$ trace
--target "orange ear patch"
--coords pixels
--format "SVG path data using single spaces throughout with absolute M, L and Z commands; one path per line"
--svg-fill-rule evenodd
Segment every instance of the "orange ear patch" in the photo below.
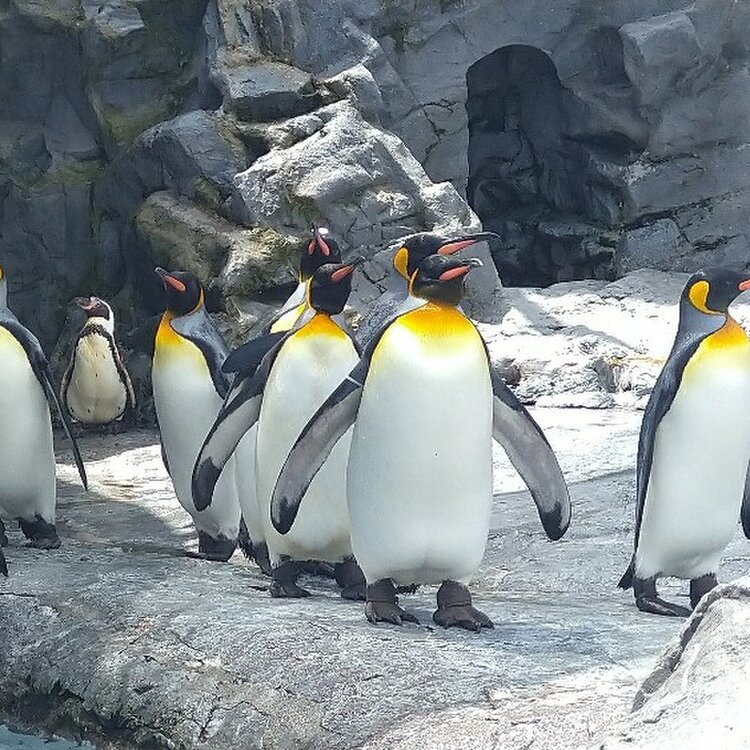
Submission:
M 710 289 L 709 283 L 704 280 L 700 280 L 692 285 L 688 293 L 689 300 L 695 308 L 702 312 L 710 314 L 717 314 L 716 311 L 710 310 L 707 306 L 707 299 Z
M 406 247 L 402 247 L 394 254 L 393 264 L 398 273 L 408 280 L 409 279 L 407 267 L 408 263 L 408 255 L 409 251 Z

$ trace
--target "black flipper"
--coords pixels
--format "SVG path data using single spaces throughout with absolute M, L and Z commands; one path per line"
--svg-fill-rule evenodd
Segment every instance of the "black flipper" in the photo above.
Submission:
M 258 420 L 265 383 L 277 353 L 285 340 L 285 335 L 268 352 L 253 374 L 239 373 L 234 380 L 221 409 L 202 446 L 193 469 L 192 482 L 193 503 L 198 511 L 204 510 L 211 505 L 214 488 L 223 469 L 242 438 Z
M 171 327 L 179 334 L 197 346 L 203 354 L 209 369 L 214 386 L 220 397 L 225 398 L 229 390 L 230 384 L 230 378 L 222 370 L 222 366 L 229 353 L 226 343 L 220 334 L 205 308 L 202 306 L 190 314 L 174 318 L 170 322 Z
M 221 369 L 226 374 L 241 372 L 252 375 L 268 352 L 286 336 L 287 332 L 260 336 L 245 343 L 229 354 L 223 364 Z
M 6 328 L 23 347 L 36 378 L 46 392 L 48 399 L 55 407 L 59 415 L 65 431 L 71 442 L 74 457 L 84 489 L 88 490 L 87 476 L 77 442 L 73 435 L 69 417 L 61 405 L 52 378 L 50 367 L 38 339 L 13 316 L 7 311 L 1 311 L 0 316 L 0 325 Z
M 490 366 L 493 395 L 493 436 L 502 446 L 511 462 L 526 484 L 536 505 L 543 527 L 549 538 L 556 540 L 562 537 L 568 528 L 571 516 L 571 507 L 568 489 L 557 459 L 541 429 L 525 408 L 507 386 L 498 372 Z
M 750 466 L 746 478 L 744 494 L 741 509 L 741 518 L 743 530 L 746 538 L 750 539 Z
M 355 421 L 361 398 L 370 359 L 366 356 L 358 364 L 325 401 L 306 425 L 291 450 L 280 472 L 271 500 L 271 520 L 278 532 L 285 535 L 294 523 L 301 502 L 310 484 L 337 442 Z

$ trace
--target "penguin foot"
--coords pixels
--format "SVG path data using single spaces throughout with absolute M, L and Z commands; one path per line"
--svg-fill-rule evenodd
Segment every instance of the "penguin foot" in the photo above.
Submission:
M 5 532 L 5 528 L 4 524 L 2 520 L 0 520 L 0 547 L 8 546 L 9 542 L 8 538 Z
M 667 602 L 659 597 L 656 588 L 656 579 L 653 577 L 646 579 L 634 577 L 633 582 L 634 595 L 637 607 L 640 611 L 664 616 L 679 617 L 685 617 L 690 615 L 690 610 L 685 607 Z
M 334 567 L 336 582 L 341 588 L 341 597 L 349 600 L 358 601 L 365 601 L 367 588 L 364 574 L 354 558 L 349 558 L 341 563 L 337 563 Z
M 419 623 L 418 619 L 412 614 L 399 606 L 395 587 L 391 579 L 382 579 L 367 586 L 365 613 L 367 620 L 372 623 L 385 622 L 400 626 L 405 622 Z
M 457 627 L 476 632 L 480 632 L 482 628 L 493 628 L 494 624 L 487 615 L 472 606 L 472 599 L 468 588 L 454 581 L 445 580 L 437 592 L 438 609 L 433 613 L 433 621 L 444 628 Z
M 686 617 L 692 613 L 688 608 L 675 604 L 666 601 L 657 596 L 649 597 L 646 596 L 636 597 L 636 606 L 640 611 L 663 616 L 680 617 Z
M 45 550 L 56 549 L 61 546 L 61 542 L 56 530 L 55 525 L 46 521 L 37 513 L 34 521 L 29 521 L 22 518 L 18 519 L 21 530 L 29 541 L 26 546 Z
M 282 562 L 272 570 L 271 574 L 273 579 L 269 587 L 269 593 L 274 598 L 302 598 L 310 596 L 311 592 L 299 586 L 296 582 L 299 575 L 305 570 L 306 563 L 287 559 Z
M 690 580 L 690 595 L 691 607 L 695 608 L 702 597 L 719 584 L 715 574 L 708 574 L 695 579 Z
M 220 562 L 226 562 L 230 559 L 236 548 L 237 544 L 237 539 L 232 540 L 220 534 L 218 537 L 213 537 L 206 532 L 198 530 L 199 548 L 199 556 L 204 559 Z

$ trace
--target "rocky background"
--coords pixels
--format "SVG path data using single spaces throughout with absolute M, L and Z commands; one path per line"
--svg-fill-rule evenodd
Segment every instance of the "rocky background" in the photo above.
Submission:
M 750 6 L 730 0 L 635 0 L 631 2 L 507 0 L 1 0 L 0 5 L 0 260 L 7 266 L 13 307 L 50 351 L 57 340 L 72 296 L 94 292 L 114 299 L 124 331 L 159 309 L 162 299 L 151 269 L 156 264 L 193 270 L 208 284 L 210 309 L 223 312 L 235 338 L 242 338 L 285 292 L 296 243 L 313 220 L 326 224 L 350 248 L 374 257 L 361 276 L 354 301 L 362 307 L 390 284 L 386 247 L 400 236 L 418 229 L 492 228 L 503 238 L 492 250 L 501 278 L 509 285 L 542 285 L 573 279 L 611 280 L 640 267 L 685 270 L 711 262 L 748 265 L 745 207 L 750 184 L 748 120 L 750 113 Z M 507 308 L 490 267 L 477 276 L 468 309 L 476 318 L 493 321 Z

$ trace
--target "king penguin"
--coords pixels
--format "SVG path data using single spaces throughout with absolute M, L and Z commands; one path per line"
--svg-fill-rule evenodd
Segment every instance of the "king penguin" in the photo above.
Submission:
M 163 282 L 166 294 L 167 307 L 156 333 L 152 371 L 154 402 L 166 466 L 179 502 L 192 518 L 198 533 L 200 555 L 212 560 L 227 561 L 237 546 L 241 514 L 238 498 L 234 462 L 229 462 L 223 475 L 218 481 L 213 506 L 205 511 L 197 512 L 193 504 L 190 484 L 192 471 L 199 449 L 218 413 L 230 384 L 221 367 L 229 351 L 205 309 L 203 289 L 195 277 L 187 272 L 169 272 L 157 267 L 156 272 Z
M 347 491 L 353 552 L 367 579 L 365 616 L 372 622 L 384 621 L 399 625 L 417 619 L 397 604 L 397 587 L 419 584 L 440 584 L 433 621 L 445 627 L 456 626 L 476 631 L 493 625 L 489 618 L 473 606 L 468 584 L 482 560 L 489 530 L 492 499 L 492 439 L 494 434 L 529 487 L 548 537 L 559 540 L 568 527 L 571 511 L 567 487 L 555 455 L 540 429 L 506 385 L 489 360 L 485 345 L 475 326 L 457 308 L 463 293 L 465 275 L 480 261 L 433 254 L 421 262 L 410 281 L 410 293 L 425 303 L 400 315 L 375 336 L 359 362 L 305 426 L 283 466 L 271 502 L 272 525 L 282 534 L 289 533 L 304 506 L 307 488 L 341 436 L 354 424 L 347 470 Z
M 271 575 L 271 566 L 264 528 L 258 505 L 255 470 L 255 445 L 257 430 L 256 424 L 249 430 L 236 450 L 236 466 L 239 500 L 245 525 L 240 535 L 240 546 L 245 556 L 255 561 L 264 573 Z M 308 284 L 317 269 L 325 263 L 340 263 L 340 251 L 337 243 L 326 228 L 312 225 L 312 235 L 300 248 L 296 288 L 273 319 L 263 330 L 260 339 L 269 334 L 284 334 L 296 326 L 308 309 Z M 260 355 L 265 354 L 264 341 L 261 341 Z
M 728 306 L 741 292 L 750 288 L 750 276 L 721 268 L 710 268 L 690 276 L 680 298 L 678 328 L 674 344 L 645 409 L 638 446 L 636 504 L 635 549 L 630 565 L 618 585 L 625 590 L 632 587 L 639 610 L 667 616 L 687 616 L 690 610 L 659 598 L 656 588 L 657 579 L 666 575 L 690 580 L 690 601 L 693 608 L 703 595 L 717 584 L 716 574 L 723 551 L 734 535 L 742 504 L 742 523 L 750 539 L 750 502 L 743 498 L 750 454 L 750 421 L 745 417 L 750 398 L 750 340 L 728 312 Z
M 110 305 L 100 298 L 93 296 L 89 298 L 80 298 L 75 301 L 87 315 L 87 319 L 76 340 L 68 367 L 63 377 L 61 388 L 61 398 L 72 419 L 85 424 L 104 425 L 121 421 L 127 407 L 135 409 L 135 396 L 132 384 L 114 337 L 114 314 Z
M 193 496 L 198 508 L 210 505 L 216 478 L 242 436 L 257 423 L 256 468 L 259 505 L 273 568 L 271 594 L 276 597 L 300 597 L 310 595 L 295 582 L 308 561 L 323 561 L 333 563 L 336 578 L 346 599 L 365 598 L 364 578 L 352 556 L 346 498 L 345 472 L 350 436 L 345 434 L 333 449 L 323 467 L 307 490 L 305 506 L 291 531 L 282 537 L 272 525 L 270 511 L 271 494 L 280 469 L 301 429 L 338 384 L 359 360 L 359 354 L 352 338 L 330 318 L 342 311 L 349 295 L 354 264 L 325 264 L 317 269 L 308 287 L 308 313 L 304 321 L 271 347 L 258 368 L 244 376 L 241 370 L 247 350 L 239 349 L 226 360 L 224 370 L 240 369 L 230 394 L 199 455 L 193 478 Z
M 56 480 L 52 425 L 48 398 L 58 411 L 64 428 L 71 441 L 75 460 L 83 486 L 87 489 L 86 473 L 76 441 L 72 435 L 68 416 L 61 407 L 52 379 L 49 365 L 38 339 L 21 324 L 7 306 L 7 280 L 0 266 L 0 547 L 7 544 L 3 520 L 16 519 L 31 546 L 44 549 L 58 548 L 61 544 L 56 528 Z M 0 560 L 0 572 L 7 573 L 4 562 Z
M 398 314 L 406 312 L 422 305 L 426 302 L 410 293 L 408 285 L 419 264 L 431 254 L 450 255 L 479 242 L 500 238 L 496 234 L 489 232 L 458 236 L 448 236 L 431 232 L 421 232 L 404 237 L 397 243 L 393 258 L 393 265 L 398 274 L 404 279 L 403 289 L 381 295 L 369 311 L 357 330 L 357 341 L 364 348 L 382 328 L 394 319 Z

